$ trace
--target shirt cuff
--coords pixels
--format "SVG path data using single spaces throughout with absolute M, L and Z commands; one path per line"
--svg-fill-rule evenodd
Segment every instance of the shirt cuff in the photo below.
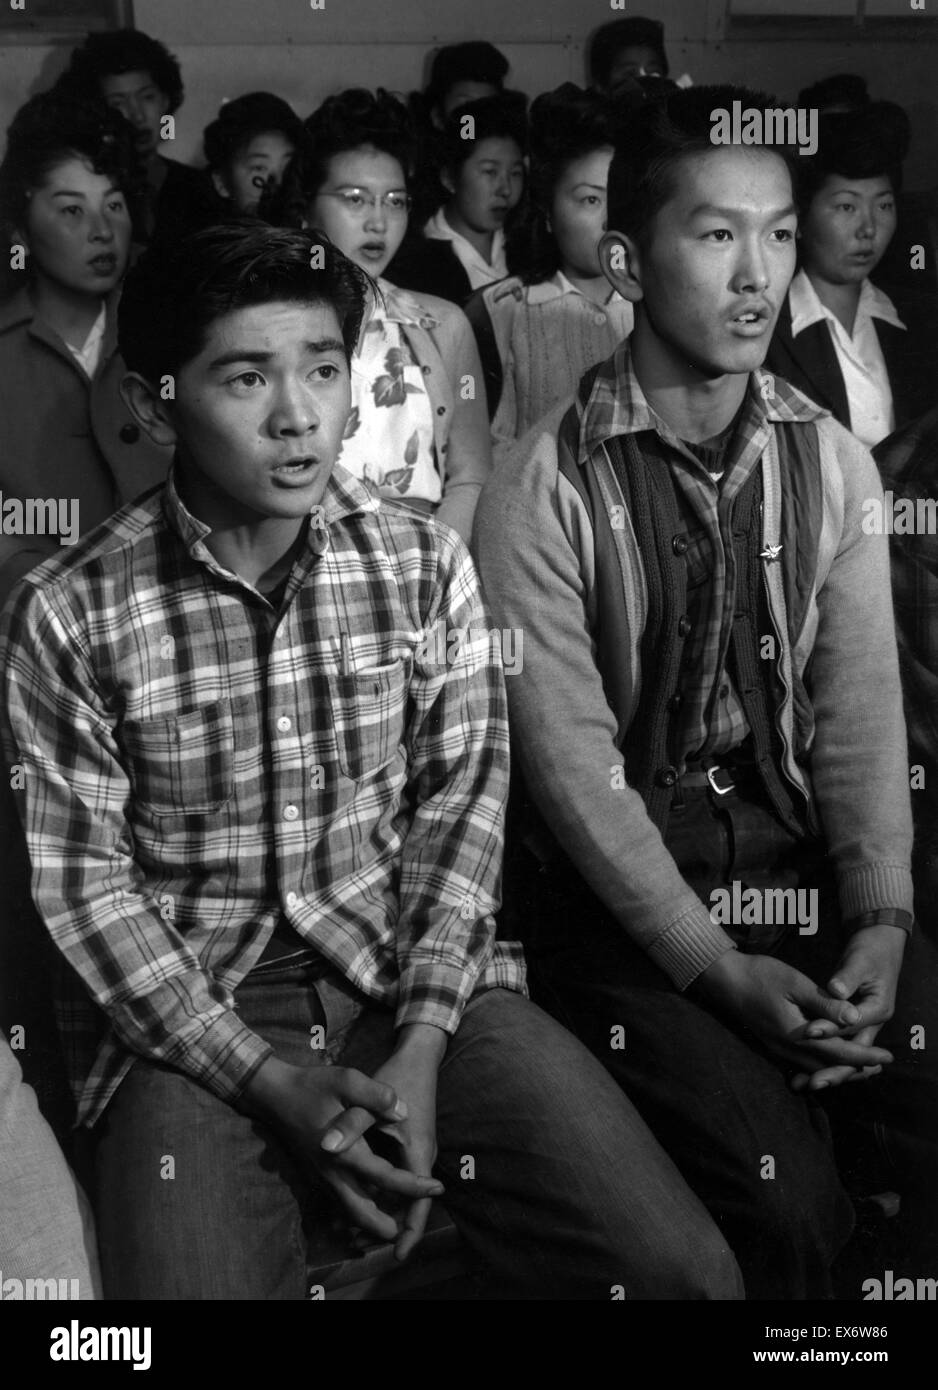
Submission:
M 451 1034 L 456 1032 L 465 1008 L 475 988 L 479 971 L 475 962 L 467 959 L 458 962 L 451 960 L 425 959 L 408 963 L 401 972 L 395 1022 L 396 1029 L 411 1024 L 431 1024 Z
M 866 912 L 852 918 L 845 923 L 845 929 L 851 934 L 864 928 L 888 925 L 899 928 L 907 933 L 911 933 L 914 923 L 913 914 L 903 909 L 894 909 L 882 908 Z

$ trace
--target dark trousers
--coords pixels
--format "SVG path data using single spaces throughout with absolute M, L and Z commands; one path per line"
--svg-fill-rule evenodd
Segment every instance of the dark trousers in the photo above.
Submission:
M 580 1042 L 519 994 L 497 989 L 475 994 L 450 1042 L 438 1075 L 438 1174 L 445 1186 L 444 1202 L 469 1247 L 488 1270 L 487 1297 L 593 1299 L 734 1299 L 742 1297 L 740 1271 L 715 1225 L 628 1100 Z M 139 1060 L 100 1121 L 97 1146 L 97 1212 L 105 1297 L 136 1299 L 303 1299 L 308 1261 L 315 1261 L 318 1238 L 340 1217 L 337 1205 L 272 1132 L 176 1071 Z M 308 971 L 284 967 L 247 980 L 235 993 L 239 1015 L 288 1062 L 306 1068 L 336 1063 L 371 1073 L 394 1048 L 394 1011 L 377 1008 L 335 976 L 313 979 Z M 310 1029 L 325 1027 L 326 1050 L 311 1050 Z
M 791 1092 L 785 1068 L 763 1051 L 754 1036 L 727 1023 L 675 986 L 629 939 L 577 875 L 541 870 L 528 874 L 523 890 L 527 919 L 537 924 L 529 943 L 534 997 L 575 1031 L 615 1077 L 719 1224 L 742 1267 L 749 1299 L 831 1297 L 831 1265 L 851 1235 L 854 1210 L 843 1185 L 896 1188 L 917 1214 L 918 1229 L 934 1231 L 938 1165 L 935 1048 L 914 1049 L 912 1025 L 925 1024 L 926 1038 L 938 1036 L 938 956 L 934 939 L 920 932 L 907 947 L 895 1017 L 878 1036 L 897 1058 L 878 1079 L 835 1087 L 820 1098 Z M 844 945 L 833 882 L 818 848 L 791 836 L 756 797 L 717 798 L 710 790 L 686 793 L 684 808 L 672 814 L 666 840 L 689 882 L 709 906 L 711 889 L 730 886 L 734 878 L 747 885 L 817 888 L 820 913 L 815 936 L 773 927 L 732 928 L 741 949 L 776 955 L 821 984 L 828 979 Z M 625 1029 L 622 1048 L 609 1045 L 615 1027 Z M 832 1142 L 832 1118 L 842 1160 L 839 1172 Z M 930 1244 L 930 1265 L 938 1263 L 938 1243 Z M 928 1276 L 928 1267 L 907 1272 Z

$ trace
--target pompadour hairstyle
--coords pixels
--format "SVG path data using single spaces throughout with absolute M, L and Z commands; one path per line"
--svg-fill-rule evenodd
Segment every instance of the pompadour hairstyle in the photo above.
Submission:
M 711 140 L 713 109 L 730 110 L 735 100 L 745 108 L 778 108 L 778 103 L 770 95 L 735 86 L 705 86 L 664 92 L 660 99 L 647 101 L 631 111 L 624 130 L 617 139 L 607 185 L 607 227 L 641 240 L 655 215 L 673 193 L 680 160 L 727 147 L 714 145 Z M 793 159 L 790 151 L 778 145 L 765 148 L 782 157 L 791 171 Z
M 902 188 L 902 164 L 908 152 L 911 133 L 909 118 L 902 107 L 889 101 L 875 101 L 853 111 L 829 113 L 820 117 L 818 123 L 818 150 L 814 156 L 799 161 L 796 191 L 801 211 L 805 211 L 830 174 L 855 179 L 888 177 L 896 194 Z
M 168 113 L 174 113 L 183 103 L 184 91 L 180 66 L 177 60 L 162 43 L 137 30 L 124 29 L 115 31 L 89 33 L 81 46 L 72 52 L 69 66 L 58 82 L 64 90 L 87 96 L 100 96 L 102 78 L 138 71 L 147 71 L 156 86 L 168 97 Z
M 260 216 L 275 225 L 301 228 L 307 217 L 310 204 L 328 179 L 330 160 L 336 155 L 370 145 L 397 160 L 401 166 L 406 186 L 410 186 L 415 170 L 417 142 L 413 123 L 406 104 L 380 87 L 375 93 L 365 89 L 348 89 L 328 99 L 304 121 L 305 138 L 287 167 L 279 188 L 262 194 L 258 210 Z
M 526 284 L 538 283 L 551 277 L 560 267 L 560 255 L 555 238 L 547 228 L 555 187 L 566 169 L 573 161 L 598 149 L 614 145 L 623 114 L 622 109 L 596 91 L 582 89 L 571 83 L 565 83 L 553 91 L 537 97 L 530 107 L 530 177 L 528 202 L 522 218 L 509 233 L 506 250 L 509 272 L 520 276 Z
M 279 131 L 296 145 L 300 144 L 304 135 L 304 124 L 285 100 L 269 92 L 252 92 L 233 99 L 222 105 L 217 118 L 206 127 L 203 134 L 203 146 L 206 162 L 211 170 L 225 171 L 239 153 L 258 135 L 271 131 Z
M 290 229 L 274 229 L 253 218 L 241 218 L 196 232 L 187 237 L 153 243 L 126 277 L 118 310 L 118 343 L 127 367 L 155 385 L 166 374 L 174 375 L 203 349 L 210 326 L 217 319 L 240 308 L 281 301 L 330 305 L 336 310 L 348 358 L 357 343 L 367 292 L 373 282 L 320 233 Z M 323 268 L 313 268 L 313 251 L 321 247 Z
M 25 224 L 30 197 L 54 167 L 74 157 L 86 160 L 97 174 L 111 178 L 131 205 L 141 193 L 141 177 L 135 160 L 134 130 L 125 119 L 96 100 L 84 101 L 54 89 L 33 97 L 16 113 L 7 133 L 7 146 L 0 169 L 0 222 L 6 235 Z
M 527 100 L 523 93 L 507 90 L 497 95 L 478 99 L 460 106 L 451 113 L 442 132 L 441 151 L 443 166 L 452 172 L 459 169 L 472 155 L 481 141 L 493 138 L 513 139 L 524 155 L 528 145 Z M 474 121 L 474 139 L 463 139 L 463 119 L 471 115 Z

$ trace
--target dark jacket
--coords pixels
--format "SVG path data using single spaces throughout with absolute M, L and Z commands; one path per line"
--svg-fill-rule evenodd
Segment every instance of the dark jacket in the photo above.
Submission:
M 104 521 L 114 510 L 165 479 L 172 459 L 172 448 L 154 445 L 132 418 L 119 393 L 119 383 L 126 369 L 116 347 L 116 292 L 110 297 L 100 362 L 91 382 L 58 335 L 37 316 L 26 286 L 0 309 L 0 492 L 6 502 L 12 499 L 75 499 L 81 533 Z M 44 558 L 58 542 L 54 535 L 23 536 L 7 532 L 0 535 L 0 597 L 24 569 Z
M 426 237 L 421 232 L 407 236 L 385 272 L 385 277 L 398 287 L 420 294 L 429 294 L 449 301 L 463 308 L 470 297 L 472 289 L 468 275 L 449 242 Z
M 904 331 L 881 319 L 873 319 L 892 391 L 896 428 L 901 427 L 938 402 L 938 326 L 904 297 L 892 296 L 898 315 L 907 326 Z M 769 348 L 764 368 L 781 377 L 832 413 L 839 422 L 850 429 L 850 418 L 846 390 L 828 324 L 824 321 L 810 325 L 793 338 L 790 302 L 786 294 Z

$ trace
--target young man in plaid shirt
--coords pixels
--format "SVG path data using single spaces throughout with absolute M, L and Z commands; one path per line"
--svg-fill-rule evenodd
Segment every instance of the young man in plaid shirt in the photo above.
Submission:
M 154 439 L 177 446 L 169 482 L 24 578 L 5 611 L 3 633 L 8 754 L 22 773 L 20 798 L 39 912 L 101 1025 L 96 1036 L 81 1025 L 79 998 L 64 1009 L 80 1122 L 95 1130 L 98 1221 L 106 1295 L 133 1298 L 303 1298 L 308 1241 L 323 1224 L 323 1186 L 367 1236 L 392 1241 L 402 1260 L 421 1239 L 431 1199 L 440 1194 L 502 1296 L 593 1297 L 738 1297 L 738 1270 L 718 1232 L 615 1084 L 578 1042 L 526 1000 L 520 947 L 494 938 L 508 755 L 504 689 L 470 559 L 454 532 L 383 503 L 335 465 L 349 408 L 349 362 L 365 304 L 365 277 L 316 235 L 251 225 L 216 228 L 144 257 L 126 282 L 119 319 L 127 402 Z
M 832 1155 L 825 1106 L 854 1121 L 865 1091 L 864 1124 L 886 1138 L 897 1169 L 866 1173 L 870 1192 L 897 1185 L 914 1224 L 934 1219 L 936 1080 L 922 1029 L 934 1014 L 935 955 L 928 942 L 913 937 L 909 776 L 885 537 L 865 533 L 864 500 L 882 495 L 871 455 L 821 408 L 760 368 L 795 265 L 796 212 L 788 160 L 776 149 L 713 143 L 718 113 L 772 107 L 771 98 L 731 87 L 674 93 L 637 113 L 609 168 L 608 228 L 599 249 L 608 280 L 636 306 L 633 335 L 516 447 L 485 487 L 475 523 L 483 585 L 497 622 L 525 629 L 525 668 L 508 688 L 513 737 L 530 799 L 528 900 L 520 919 L 531 923 L 535 992 L 577 1030 L 618 1079 L 728 1235 L 751 1298 L 830 1296 L 833 1261 L 852 1233 L 853 1212 Z M 619 1026 L 627 1046 L 609 1049 L 610 1030 Z M 907 986 L 930 979 L 933 996 Z

